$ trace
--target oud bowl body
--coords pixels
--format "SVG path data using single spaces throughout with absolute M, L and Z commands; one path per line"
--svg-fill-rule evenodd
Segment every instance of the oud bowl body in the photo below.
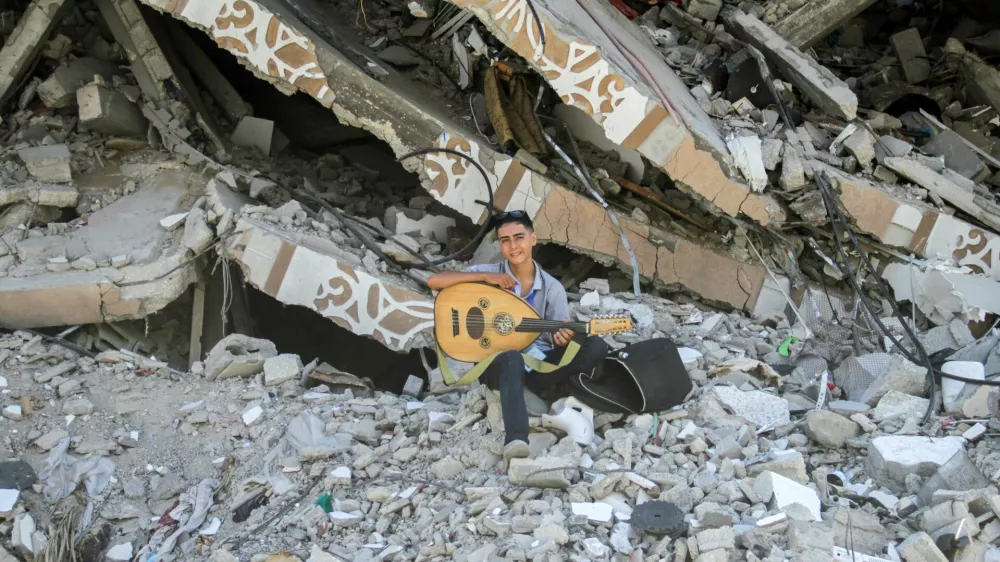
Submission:
M 512 293 L 490 285 L 475 283 L 463 283 L 441 290 L 435 300 L 435 337 L 442 352 L 453 359 L 465 362 L 477 362 L 500 351 L 513 350 L 520 351 L 531 345 L 540 335 L 536 332 L 518 332 L 513 329 L 525 319 L 538 319 L 539 315 L 527 302 Z

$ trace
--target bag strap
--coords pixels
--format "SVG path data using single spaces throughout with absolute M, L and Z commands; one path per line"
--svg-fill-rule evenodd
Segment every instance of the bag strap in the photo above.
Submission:
M 437 345 L 436 350 L 440 368 L 446 386 L 459 386 L 468 385 L 479 379 L 492 362 L 501 352 L 495 353 L 479 362 L 458 380 L 448 365 L 446 358 Z M 574 359 L 582 346 L 572 339 L 567 345 L 562 358 L 556 365 L 522 353 L 525 365 L 538 372 L 549 373 L 566 366 Z

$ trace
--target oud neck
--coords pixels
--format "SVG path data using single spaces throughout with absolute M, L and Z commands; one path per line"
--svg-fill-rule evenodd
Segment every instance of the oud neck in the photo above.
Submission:
M 561 329 L 567 329 L 579 333 L 587 333 L 590 325 L 586 322 L 565 322 L 537 319 L 523 319 L 519 325 L 514 330 L 518 332 L 554 333 Z

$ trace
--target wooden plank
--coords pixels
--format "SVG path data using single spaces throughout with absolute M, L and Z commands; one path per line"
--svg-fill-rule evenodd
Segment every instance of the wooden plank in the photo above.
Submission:
M 193 288 L 193 299 L 189 354 L 189 368 L 191 368 L 195 362 L 200 361 L 202 357 L 202 342 L 201 342 L 204 326 L 206 285 L 204 281 L 199 281 Z

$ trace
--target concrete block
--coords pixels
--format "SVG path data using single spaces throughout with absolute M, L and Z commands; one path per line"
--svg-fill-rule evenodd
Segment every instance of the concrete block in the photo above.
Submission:
M 920 147 L 925 153 L 935 156 L 943 156 L 947 167 L 965 177 L 971 179 L 978 175 L 986 166 L 977 154 L 966 144 L 961 136 L 950 130 L 945 129 L 933 135 L 928 143 Z
M 870 440 L 866 465 L 869 476 L 873 477 L 878 483 L 896 493 L 904 493 L 906 476 L 912 473 L 926 478 L 931 476 L 956 453 L 964 449 L 964 441 L 961 437 L 953 436 L 934 438 L 919 436 L 883 436 Z
M 250 116 L 242 118 L 231 136 L 231 141 L 238 146 L 255 149 L 265 156 L 270 155 L 275 129 L 273 121 Z
M 948 562 L 948 558 L 939 550 L 934 542 L 928 534 L 924 532 L 919 532 L 911 535 L 898 546 L 897 545 L 896 550 L 904 562 Z
M 42 185 L 32 187 L 29 196 L 29 200 L 38 203 L 39 205 L 64 208 L 69 207 L 75 207 L 79 199 L 79 193 L 75 187 L 62 185 Z
M 860 127 L 844 141 L 843 145 L 858 161 L 864 170 L 871 170 L 871 164 L 875 157 L 875 138 L 865 127 Z
M 900 355 L 893 355 L 886 371 L 874 380 L 864 392 L 861 397 L 861 401 L 873 406 L 887 393 L 892 390 L 921 397 L 925 392 L 927 371 L 925 367 L 918 366 Z
M 873 515 L 861 509 L 852 509 L 844 507 L 838 507 L 827 513 L 828 519 L 832 520 L 835 545 L 844 548 L 850 548 L 856 552 L 872 555 L 881 554 L 885 547 L 887 539 L 887 533 L 878 516 Z
M 76 99 L 76 93 L 79 88 L 93 81 L 95 76 L 101 76 L 105 81 L 110 82 L 113 76 L 120 74 L 120 68 L 113 63 L 90 57 L 81 57 L 59 67 L 38 87 L 37 93 L 42 102 L 49 108 L 61 108 L 70 106 Z
M 692 16 L 710 22 L 714 22 L 717 18 L 722 7 L 722 0 L 691 0 L 687 8 L 687 12 Z
M 303 365 L 298 355 L 294 354 L 281 354 L 265 360 L 263 368 L 264 372 L 264 382 L 265 386 L 277 386 L 289 380 L 296 380 L 300 378 Z
M 806 185 L 807 181 L 803 161 L 797 150 L 790 145 L 785 146 L 782 162 L 782 168 L 779 180 L 779 185 L 783 188 L 789 190 L 794 190 L 799 189 Z
M 145 139 L 148 132 L 149 122 L 142 114 L 141 110 L 124 95 L 103 85 L 92 84 L 81 88 L 76 92 L 79 111 L 80 122 L 91 130 L 111 135 Z
M 971 459 L 964 451 L 958 451 L 944 464 L 936 472 L 923 486 L 917 496 L 926 504 L 930 504 L 934 492 L 939 490 L 964 491 L 986 488 L 990 483 Z
M 904 78 L 911 84 L 918 84 L 927 80 L 930 76 L 930 64 L 919 32 L 915 27 L 898 33 L 890 37 L 890 42 L 900 62 Z
M 827 410 L 810 411 L 806 417 L 806 434 L 812 439 L 825 447 L 832 448 L 842 448 L 849 439 L 856 437 L 862 432 L 858 424 L 843 416 Z
M 892 419 L 897 419 L 918 418 L 924 414 L 929 404 L 929 400 L 924 398 L 917 397 L 892 390 L 880 399 L 873 412 L 873 417 L 875 421 L 879 422 Z
M 32 177 L 44 182 L 67 183 L 72 181 L 71 161 L 72 157 L 68 147 L 64 144 L 42 146 L 25 148 L 18 151 L 18 155 L 24 163 Z
M 209 246 L 214 236 L 214 233 L 207 223 L 207 217 L 205 211 L 200 208 L 194 207 L 188 213 L 184 222 L 184 231 L 181 238 L 181 244 L 196 253 L 200 252 Z
M 790 415 L 788 403 L 785 399 L 760 391 L 743 391 L 729 386 L 719 386 L 714 389 L 718 400 L 737 415 L 744 417 L 759 428 L 768 426 L 772 427 L 790 423 Z

